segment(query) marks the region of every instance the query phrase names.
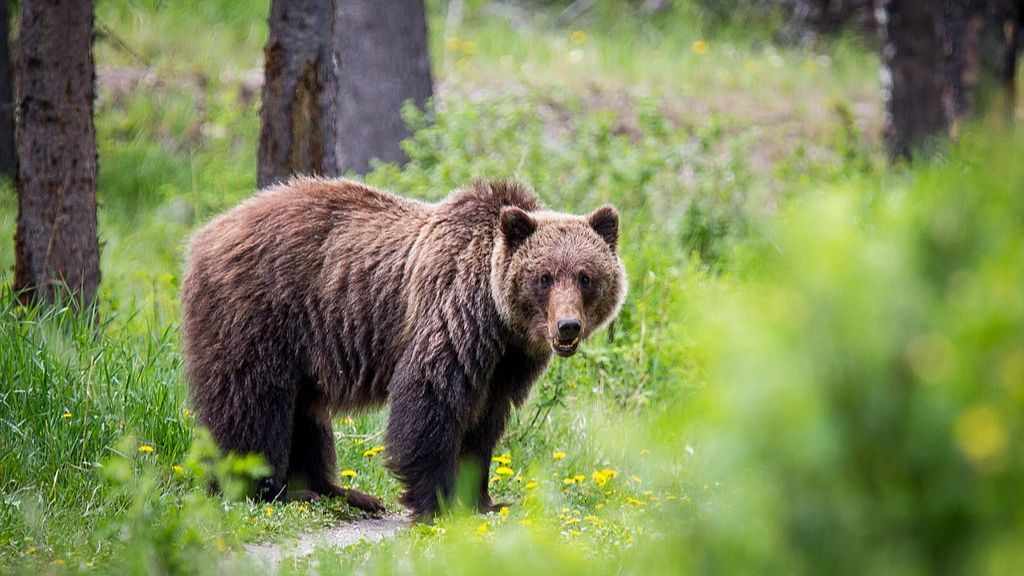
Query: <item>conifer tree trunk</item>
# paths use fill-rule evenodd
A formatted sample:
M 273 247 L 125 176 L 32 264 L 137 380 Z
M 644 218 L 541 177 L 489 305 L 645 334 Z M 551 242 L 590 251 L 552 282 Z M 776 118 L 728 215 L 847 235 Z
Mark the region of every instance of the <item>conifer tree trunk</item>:
M 342 63 L 340 82 L 341 95 L 338 121 L 339 143 L 339 165 L 342 172 L 352 170 L 361 174 L 368 171 L 370 160 L 375 158 L 388 162 L 402 162 L 407 159 L 399 143 L 409 135 L 400 113 L 403 105 L 407 100 L 422 108 L 433 94 L 433 87 L 427 45 L 427 26 L 423 0 L 391 0 L 384 2 L 373 0 L 340 0 L 337 5 L 339 26 L 336 30 L 336 40 Z
M 92 56 L 93 6 L 92 0 L 22 0 L 18 74 L 18 186 L 19 208 L 16 236 L 15 288 L 24 291 L 23 298 L 40 297 L 51 301 L 63 285 L 71 291 L 77 303 L 88 304 L 93 300 L 100 278 L 96 202 L 97 155 L 93 113 L 95 71 Z
M 0 175 L 15 179 L 17 167 L 15 143 L 15 116 L 14 89 L 13 74 L 9 40 L 9 11 L 6 1 L 0 1 Z
M 928 139 L 946 133 L 947 123 L 943 102 L 944 83 L 943 71 L 943 2 L 939 0 L 881 0 L 883 8 L 879 23 L 883 41 L 882 80 L 886 106 L 885 139 L 890 158 L 907 158 L 927 144 Z
M 351 170 L 361 174 L 368 171 L 371 158 L 402 162 L 405 158 L 398 143 L 408 135 L 399 112 L 407 99 L 422 107 L 432 93 L 425 12 L 423 0 L 272 0 L 269 21 L 270 32 L 265 51 L 265 81 L 263 89 L 262 125 L 258 153 L 258 181 L 260 188 L 283 180 L 293 174 L 341 175 Z
M 338 105 L 338 63 L 332 44 L 334 21 L 334 0 L 272 0 L 269 17 L 269 36 L 264 52 L 265 64 L 258 157 L 258 185 L 262 188 L 284 180 L 293 174 L 338 175 L 336 126 Z

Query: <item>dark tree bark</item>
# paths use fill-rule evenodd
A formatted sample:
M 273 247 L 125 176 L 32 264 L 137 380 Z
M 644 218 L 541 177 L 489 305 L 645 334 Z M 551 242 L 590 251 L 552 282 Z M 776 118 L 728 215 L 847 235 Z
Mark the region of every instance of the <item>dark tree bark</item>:
M 432 83 L 427 45 L 427 27 L 423 0 L 338 0 L 336 40 L 341 60 L 341 106 L 338 120 L 339 146 L 339 165 L 342 172 L 352 170 L 361 174 L 369 170 L 369 161 L 374 158 L 389 162 L 401 162 L 407 159 L 399 144 L 409 134 L 401 116 L 401 108 L 408 99 L 421 108 L 432 95 Z
M 14 91 L 12 67 L 9 40 L 9 12 L 6 0 L 0 0 L 0 175 L 15 179 L 17 167 L 15 143 L 14 100 Z
M 423 0 L 396 0 L 385 2 L 370 0 L 272 0 L 269 20 L 270 34 L 265 50 L 265 77 L 257 181 L 262 188 L 298 173 L 338 176 L 348 171 L 367 173 L 371 158 L 400 162 L 406 159 L 398 143 L 408 135 L 400 111 L 407 99 L 422 107 L 432 93 Z
M 269 18 L 269 36 L 265 49 L 265 78 L 262 90 L 261 130 L 258 154 L 258 185 L 262 188 L 283 180 L 294 174 L 336 175 L 340 173 L 337 158 L 337 124 L 339 63 L 332 46 L 334 31 L 334 2 L 330 0 L 272 0 Z
M 62 285 L 66 286 L 80 305 L 92 302 L 100 279 L 96 202 L 97 155 L 93 113 L 95 71 L 92 54 L 93 4 L 91 0 L 22 0 L 18 78 L 19 105 L 18 150 L 19 210 L 16 235 L 15 287 L 24 290 L 23 298 L 39 297 L 52 300 Z
M 945 43 L 947 98 L 947 115 L 955 126 L 961 119 L 984 114 L 990 111 L 998 111 L 1005 122 L 1012 122 L 1016 103 L 1016 77 L 1021 38 L 1021 29 L 1024 17 L 1024 0 L 946 0 Z
M 887 149 L 891 158 L 908 158 L 927 144 L 930 138 L 943 134 L 947 128 L 947 119 L 943 105 L 943 3 L 936 0 L 881 0 L 884 11 L 880 24 L 883 46 L 883 87 L 886 105 L 886 121 L 885 136 Z

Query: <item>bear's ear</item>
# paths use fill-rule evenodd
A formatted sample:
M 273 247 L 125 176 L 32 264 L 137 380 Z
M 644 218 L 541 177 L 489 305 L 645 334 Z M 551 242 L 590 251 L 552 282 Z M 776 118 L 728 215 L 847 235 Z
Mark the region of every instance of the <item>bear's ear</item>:
M 610 205 L 604 205 L 595 210 L 588 218 L 589 224 L 593 229 L 610 247 L 614 252 L 617 248 L 619 216 L 615 208 Z
M 511 248 L 516 248 L 522 244 L 536 229 L 536 222 L 527 212 L 519 208 L 512 206 L 506 206 L 501 209 L 499 220 L 499 228 L 507 244 Z

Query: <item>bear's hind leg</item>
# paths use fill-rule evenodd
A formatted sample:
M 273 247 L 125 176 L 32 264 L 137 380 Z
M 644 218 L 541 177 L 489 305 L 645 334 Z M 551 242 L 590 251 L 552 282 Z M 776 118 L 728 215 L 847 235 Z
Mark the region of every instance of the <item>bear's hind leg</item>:
M 339 496 L 345 498 L 350 505 L 366 512 L 377 513 L 385 510 L 383 503 L 373 496 L 354 490 L 340 487 L 336 482 L 336 454 L 329 411 L 317 397 L 312 397 L 302 394 L 296 407 L 294 431 L 292 438 L 289 476 L 302 476 L 307 480 L 310 493 L 316 496 Z
M 256 496 L 267 502 L 287 497 L 285 490 L 285 481 L 292 438 L 295 395 L 294 387 L 286 386 L 277 387 L 253 385 L 225 386 L 214 391 L 231 390 L 231 393 L 210 393 L 194 400 L 200 415 L 200 423 L 207 427 L 222 452 L 242 455 L 256 452 L 272 470 L 271 475 L 259 481 L 256 487 Z M 234 392 L 242 389 L 244 393 Z

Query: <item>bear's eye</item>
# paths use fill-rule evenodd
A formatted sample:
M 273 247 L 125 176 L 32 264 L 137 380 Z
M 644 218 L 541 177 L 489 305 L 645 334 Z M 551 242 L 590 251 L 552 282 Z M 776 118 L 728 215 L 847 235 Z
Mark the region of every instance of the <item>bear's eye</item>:
M 551 274 L 544 274 L 540 277 L 539 281 L 542 288 L 548 288 L 552 285 L 553 281 Z
M 590 276 L 585 273 L 582 273 L 579 278 L 580 285 L 585 288 L 589 287 L 592 281 Z

